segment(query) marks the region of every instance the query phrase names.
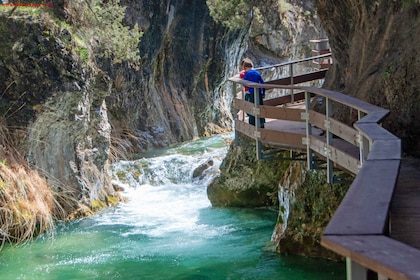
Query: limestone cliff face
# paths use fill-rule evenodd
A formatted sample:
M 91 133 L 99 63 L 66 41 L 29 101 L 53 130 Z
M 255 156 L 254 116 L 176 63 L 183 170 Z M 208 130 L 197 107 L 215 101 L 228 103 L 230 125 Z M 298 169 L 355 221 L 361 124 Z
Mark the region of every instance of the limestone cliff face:
M 75 39 L 66 28 L 58 27 L 56 21 L 47 14 L 36 15 L 22 14 L 10 16 L 6 13 L 0 16 L 0 29 L 3 39 L 0 43 L 0 71 L 1 75 L 0 86 L 2 110 L 1 125 L 8 128 L 17 144 L 15 148 L 28 161 L 31 166 L 48 179 L 51 188 L 56 194 L 67 214 L 76 211 L 81 205 L 90 206 L 93 200 L 108 201 L 110 197 L 116 195 L 110 183 L 109 174 L 110 136 L 111 128 L 108 121 L 104 94 L 109 86 L 105 75 L 95 67 L 84 66 L 71 48 L 71 42 Z
M 308 40 L 323 38 L 327 35 L 321 25 L 312 1 L 310 0 L 272 0 L 262 3 L 258 3 L 257 5 L 263 15 L 261 19 L 254 20 L 250 37 L 251 41 L 251 52 L 254 46 L 259 46 L 259 50 L 266 50 L 258 55 L 260 61 L 260 65 L 271 64 L 275 61 L 267 57 L 267 52 L 282 60 L 289 60 L 305 58 L 314 54 L 310 52 L 314 47 Z
M 110 60 L 95 56 L 90 50 L 82 35 L 69 28 L 69 24 L 81 24 L 68 16 L 70 1 L 56 1 L 54 7 L 55 17 L 48 13 L 25 14 L 20 16 L 6 12 L 0 18 L 0 31 L 4 39 L 0 43 L 0 86 L 3 120 L 3 125 L 20 128 L 12 131 L 22 137 L 21 150 L 30 163 L 48 177 L 55 190 L 60 191 L 65 186 L 73 190 L 73 197 L 80 201 L 105 198 L 115 193 L 110 185 L 107 165 L 111 155 L 128 154 L 187 140 L 232 129 L 232 118 L 230 107 L 232 96 L 231 84 L 225 80 L 237 72 L 237 66 L 244 55 L 249 55 L 255 58 L 257 66 L 280 61 L 285 57 L 298 57 L 309 50 L 308 40 L 319 35 L 316 24 L 303 24 L 313 18 L 309 1 L 276 2 L 276 10 L 269 5 L 261 6 L 267 13 L 266 19 L 249 29 L 229 31 L 213 21 L 204 0 L 196 1 L 138 1 L 124 0 L 120 4 L 127 6 L 125 24 L 132 26 L 136 23 L 144 33 L 139 45 L 141 61 L 137 68 L 130 68 L 126 62 L 111 64 Z M 276 33 L 287 34 L 284 38 Z
M 198 136 L 230 130 L 232 125 L 229 100 L 231 92 L 217 90 L 226 77 L 225 73 L 231 64 L 224 61 L 234 58 L 237 62 L 245 34 L 238 31 L 229 32 L 213 22 L 208 13 L 205 0 L 199 1 L 168 1 L 164 2 L 140 1 L 126 1 L 121 5 L 127 5 L 126 24 L 131 25 L 138 24 L 144 34 L 139 47 L 142 61 L 135 69 L 124 62 L 115 64 L 91 51 L 89 39 L 83 32 L 96 26 L 80 26 L 82 17 L 75 17 L 74 10 L 67 1 L 54 2 L 54 14 L 32 11 L 19 13 L 5 10 L 0 18 L 0 31 L 3 39 L 0 43 L 0 86 L 2 110 L 2 125 L 12 128 L 12 132 L 22 139 L 19 149 L 30 164 L 48 178 L 53 190 L 69 194 L 68 210 L 72 211 L 80 203 L 89 205 L 92 200 L 104 200 L 116 194 L 109 183 L 108 164 L 112 156 L 126 155 L 191 139 Z M 236 43 L 231 54 L 229 46 Z
M 342 91 L 348 94 L 390 110 L 391 112 L 384 124 L 386 128 L 395 134 L 403 140 L 403 148 L 406 152 L 417 154 L 420 146 L 420 124 L 417 119 L 420 112 L 420 83 L 419 75 L 420 61 L 417 44 L 420 34 L 420 3 L 416 1 L 388 1 L 348 0 L 336 2 L 321 0 L 314 0 L 315 5 L 323 26 L 327 31 L 333 53 L 334 61 L 333 68 L 329 71 L 325 86 L 330 89 Z M 352 116 L 346 115 L 342 117 L 348 119 Z
M 114 85 L 111 96 L 106 100 L 110 106 L 111 121 L 117 145 L 124 146 L 133 151 L 141 151 L 154 147 L 166 146 L 171 143 L 190 140 L 196 137 L 229 130 L 232 126 L 230 111 L 221 113 L 224 109 L 225 100 L 215 89 L 224 78 L 223 69 L 225 55 L 224 38 L 225 30 L 213 22 L 209 14 L 205 1 L 132 1 L 128 0 L 121 3 L 127 5 L 126 20 L 129 25 L 137 24 L 144 33 L 139 46 L 141 59 L 141 64 L 138 70 L 128 68 L 123 65 L 109 69 Z
M 246 26 L 243 30 L 229 31 L 212 20 L 205 0 L 195 1 L 164 1 L 158 2 L 125 0 L 121 4 L 127 6 L 126 21 L 131 26 L 137 23 L 144 33 L 139 46 L 142 59 L 139 70 L 128 69 L 125 65 L 107 67 L 114 84 L 111 95 L 107 100 L 110 110 L 114 136 L 116 146 L 133 151 L 140 151 L 153 147 L 164 146 L 170 143 L 188 140 L 200 136 L 227 131 L 232 128 L 233 119 L 230 108 L 232 97 L 232 84 L 225 79 L 237 73 L 240 60 L 245 56 L 250 56 L 255 60 L 256 66 L 278 63 L 286 59 L 301 58 L 311 55 L 309 40 L 323 36 L 310 1 L 272 1 L 268 4 L 259 4 L 266 16 L 262 21 Z

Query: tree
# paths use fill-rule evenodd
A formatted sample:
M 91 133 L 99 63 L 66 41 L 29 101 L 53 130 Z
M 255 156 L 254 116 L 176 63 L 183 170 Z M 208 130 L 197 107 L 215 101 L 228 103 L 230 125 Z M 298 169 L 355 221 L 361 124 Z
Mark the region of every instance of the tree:
M 252 19 L 253 15 L 253 1 L 247 0 L 235 0 L 231 1 L 221 0 L 207 0 L 206 3 L 210 10 L 210 15 L 217 21 L 230 28 L 239 29 L 247 26 Z
M 99 0 L 89 0 L 87 1 L 69 1 L 68 5 L 66 9 L 71 24 L 76 27 L 77 31 L 85 41 L 85 45 L 89 51 L 89 55 L 101 58 L 107 58 L 111 59 L 112 63 L 120 63 L 125 61 L 135 66 L 139 62 L 140 58 L 138 51 L 138 47 L 139 41 L 142 35 L 137 25 L 131 28 L 123 24 L 126 7 L 120 6 L 120 0 L 107 1 Z

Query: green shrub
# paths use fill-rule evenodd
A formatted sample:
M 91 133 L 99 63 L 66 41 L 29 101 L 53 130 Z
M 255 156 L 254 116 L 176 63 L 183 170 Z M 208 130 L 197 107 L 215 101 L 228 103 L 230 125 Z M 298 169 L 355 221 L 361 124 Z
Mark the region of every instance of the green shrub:
M 108 1 L 94 0 L 88 1 L 70 1 L 67 8 L 69 16 L 69 20 L 87 46 L 93 57 L 111 59 L 112 63 L 120 63 L 124 61 L 128 62 L 132 66 L 137 65 L 140 59 L 138 51 L 138 45 L 142 34 L 136 24 L 132 29 L 123 24 L 126 7 L 120 6 L 120 0 Z

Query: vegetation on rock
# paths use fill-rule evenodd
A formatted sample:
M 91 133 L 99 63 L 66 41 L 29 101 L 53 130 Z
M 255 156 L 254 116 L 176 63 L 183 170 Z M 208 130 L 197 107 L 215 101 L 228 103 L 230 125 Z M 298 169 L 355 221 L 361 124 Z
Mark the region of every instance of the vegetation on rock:
M 54 226 L 54 220 L 64 218 L 64 212 L 62 207 L 58 201 L 58 194 L 54 193 L 49 187 L 46 180 L 35 171 L 29 168 L 22 157 L 16 149 L 14 139 L 10 138 L 8 129 L 0 124 L 0 158 L 2 159 L 0 165 L 0 250 L 6 241 L 16 243 L 31 239 L 34 236 L 50 231 Z
M 288 192 L 289 198 L 282 200 L 279 204 L 279 218 L 272 238 L 276 245 L 277 250 L 282 253 L 342 260 L 337 255 L 321 246 L 320 241 L 322 233 L 333 215 L 348 189 L 353 178 L 351 175 L 338 171 L 336 180 L 340 179 L 342 183 L 335 183 L 331 184 L 327 183 L 325 171 L 320 172 L 315 170 L 302 172 L 298 164 L 292 167 L 291 173 L 296 175 L 286 181 L 282 179 L 279 192 Z
M 81 57 L 88 55 L 94 59 L 99 59 L 103 58 L 110 59 L 113 64 L 125 62 L 133 66 L 138 66 L 140 60 L 140 56 L 138 48 L 139 41 L 142 35 L 137 24 L 132 28 L 123 24 L 126 7 L 120 5 L 120 0 L 107 1 L 99 0 L 93 0 L 89 1 L 69 1 L 66 8 L 67 20 L 74 29 L 76 34 L 83 40 L 80 47 L 82 52 Z M 88 52 L 85 55 L 83 47 L 86 47 Z
M 210 10 L 210 14 L 215 20 L 220 22 L 227 27 L 237 29 L 241 29 L 248 25 L 251 21 L 253 17 L 253 13 L 254 7 L 253 2 L 255 1 L 243 0 L 226 1 L 222 0 L 207 0 L 207 5 Z
M 233 141 L 227 155 L 221 165 L 221 176 L 217 178 L 208 186 L 207 193 L 210 200 L 213 206 L 218 207 L 222 206 L 227 207 L 255 207 L 272 206 L 277 205 L 277 197 L 278 183 L 284 172 L 290 164 L 290 161 L 285 161 L 275 160 L 275 154 L 273 160 L 257 160 L 255 150 L 255 142 L 245 138 L 241 138 L 239 147 Z M 286 152 L 280 152 L 280 157 Z
M 126 9 L 120 6 L 118 1 L 70 1 L 63 7 L 67 15 L 57 14 L 56 7 L 16 7 L 0 6 L 0 31 L 2 38 L 0 45 L 0 128 L 1 132 L 0 155 L 0 242 L 21 242 L 52 229 L 55 220 L 79 218 L 116 203 L 120 198 L 111 185 L 108 169 L 110 148 L 110 128 L 106 115 L 105 97 L 110 94 L 110 82 L 106 72 L 101 69 L 101 64 L 107 60 L 114 64 L 125 62 L 133 67 L 139 64 L 138 45 L 141 33 L 137 27 L 129 28 L 123 24 Z

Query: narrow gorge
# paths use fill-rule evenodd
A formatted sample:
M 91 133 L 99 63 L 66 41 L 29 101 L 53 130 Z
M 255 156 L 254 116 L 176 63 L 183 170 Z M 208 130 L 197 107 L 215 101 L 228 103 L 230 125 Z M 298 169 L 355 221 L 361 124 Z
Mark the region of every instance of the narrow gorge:
M 47 7 L 26 7 L 0 6 L 0 67 L 1 116 L 0 120 L 0 189 L 2 206 L 7 206 L 1 215 L 0 239 L 4 242 L 22 241 L 52 229 L 56 220 L 72 220 L 90 215 L 105 207 L 115 205 L 124 200 L 118 187 L 111 183 L 110 164 L 121 159 L 130 158 L 140 153 L 199 138 L 232 131 L 233 117 L 231 109 L 233 86 L 227 79 L 237 73 L 240 60 L 246 56 L 252 58 L 257 66 L 265 66 L 312 55 L 310 40 L 328 37 L 334 62 L 325 80 L 324 87 L 337 90 L 391 110 L 397 121 L 383 123 L 387 128 L 403 140 L 404 152 L 418 156 L 419 127 L 416 118 L 419 107 L 417 70 L 420 62 L 414 42 L 418 33 L 420 4 L 415 0 L 395 1 L 347 0 L 339 3 L 317 0 L 268 1 L 253 6 L 246 0 L 235 8 L 252 7 L 242 13 L 229 6 L 226 11 L 216 5 L 218 1 L 203 1 L 171 0 L 158 2 L 149 0 L 83 1 L 59 0 Z M 304 225 L 301 236 L 285 233 L 286 215 L 295 191 L 306 176 L 299 166 L 282 161 L 257 163 L 247 146 L 235 147 L 233 143 L 221 168 L 221 176 L 209 185 L 208 194 L 214 206 L 255 207 L 278 207 L 280 212 L 273 236 L 277 251 L 334 258 L 320 248 L 317 238 L 331 213 L 326 213 L 321 224 L 317 220 L 293 221 Z M 337 111 L 343 121 L 351 122 L 354 117 L 351 112 Z M 332 200 L 337 203 L 343 194 L 338 192 Z M 238 178 L 243 171 L 251 177 Z M 280 240 L 284 233 L 289 239 Z M 19 227 L 29 221 L 26 228 Z

